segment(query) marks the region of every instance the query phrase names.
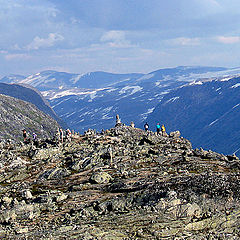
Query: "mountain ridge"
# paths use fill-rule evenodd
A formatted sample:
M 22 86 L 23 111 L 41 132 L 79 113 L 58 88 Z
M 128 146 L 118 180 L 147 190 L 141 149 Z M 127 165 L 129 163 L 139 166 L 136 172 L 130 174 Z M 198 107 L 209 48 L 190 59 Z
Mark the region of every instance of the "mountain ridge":
M 12 97 L 6 95 L 0 94 L 0 139 L 9 139 L 17 141 L 23 140 L 22 133 L 23 128 L 31 135 L 34 131 L 39 137 L 44 138 L 44 137 L 49 138 L 55 136 L 57 128 L 60 127 L 57 122 L 48 115 L 40 111 L 35 105 L 25 101 Z

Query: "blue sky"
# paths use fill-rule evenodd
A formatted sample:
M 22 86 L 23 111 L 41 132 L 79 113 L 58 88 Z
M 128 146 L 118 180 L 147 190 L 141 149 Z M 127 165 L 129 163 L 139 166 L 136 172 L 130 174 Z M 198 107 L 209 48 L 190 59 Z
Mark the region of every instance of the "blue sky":
M 0 0 L 0 76 L 11 74 L 18 74 L 27 75 L 49 69 L 77 73 L 84 73 L 92 71 L 105 71 L 118 73 L 137 72 L 147 73 L 162 68 L 183 65 L 199 65 L 235 67 L 240 66 L 240 0 L 234 0 L 94 0 Z

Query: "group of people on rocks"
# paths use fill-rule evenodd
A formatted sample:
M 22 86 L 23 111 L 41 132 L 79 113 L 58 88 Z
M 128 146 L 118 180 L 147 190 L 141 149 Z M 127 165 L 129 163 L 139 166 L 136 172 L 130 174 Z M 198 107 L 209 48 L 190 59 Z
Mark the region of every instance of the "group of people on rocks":
M 24 141 L 24 143 L 28 143 L 31 142 L 31 138 L 29 137 L 28 136 L 26 129 L 23 129 L 22 132 L 23 137 Z M 33 142 L 37 141 L 37 135 L 34 131 L 32 134 L 32 138 Z
M 58 127 L 57 134 L 57 138 L 59 141 L 59 142 L 63 143 L 65 139 L 66 140 L 70 142 L 71 142 L 72 138 L 72 133 L 70 129 L 67 129 L 65 132 L 65 136 L 64 133 L 63 129 L 59 128 Z
M 58 129 L 56 135 L 57 140 L 61 143 L 63 143 L 65 139 L 66 140 L 70 142 L 71 142 L 72 138 L 72 134 L 75 132 L 73 132 L 69 129 L 65 130 L 65 135 L 63 129 L 59 128 Z M 23 129 L 22 131 L 23 141 L 25 143 L 30 143 L 31 141 L 35 142 L 39 139 L 37 139 L 37 135 L 34 131 L 32 134 L 32 138 L 28 136 L 28 134 L 26 130 L 27 129 Z
M 156 131 L 157 135 L 161 135 L 159 134 L 164 135 L 166 135 L 166 129 L 164 125 L 163 126 L 163 123 L 161 127 L 159 123 L 157 123 L 156 126 Z M 144 124 L 144 128 L 146 132 L 147 131 L 149 130 L 149 126 L 147 122 Z
M 69 142 L 71 142 L 74 131 L 72 131 L 69 129 L 65 130 L 65 135 L 63 129 L 59 128 L 57 130 L 56 137 L 59 142 L 59 143 L 63 143 L 64 141 L 65 140 Z M 157 135 L 161 135 L 160 134 L 163 136 L 166 135 L 166 130 L 164 125 L 160 126 L 160 125 L 158 122 L 156 125 L 156 131 Z M 22 131 L 24 142 L 24 143 L 28 143 L 31 142 L 31 138 L 28 138 L 26 129 L 23 129 Z M 115 127 L 123 125 L 122 124 L 119 115 L 116 115 L 116 122 Z M 37 140 L 37 135 L 34 131 L 32 134 L 32 138 L 33 142 L 36 142 Z M 144 125 L 144 127 L 145 131 L 149 131 L 149 126 L 147 122 Z M 131 121 L 130 126 L 134 128 L 135 126 L 134 122 L 132 122 Z
M 157 123 L 156 126 L 156 131 L 157 135 L 161 135 L 160 134 L 163 136 L 167 135 L 165 125 L 164 127 L 163 123 L 161 127 L 159 123 Z M 121 126 L 122 124 L 119 116 L 117 113 L 116 118 L 116 122 L 115 127 Z M 146 122 L 144 125 L 144 127 L 145 131 L 149 131 L 149 124 Z M 131 121 L 130 126 L 134 128 L 135 126 L 134 122 L 132 122 Z

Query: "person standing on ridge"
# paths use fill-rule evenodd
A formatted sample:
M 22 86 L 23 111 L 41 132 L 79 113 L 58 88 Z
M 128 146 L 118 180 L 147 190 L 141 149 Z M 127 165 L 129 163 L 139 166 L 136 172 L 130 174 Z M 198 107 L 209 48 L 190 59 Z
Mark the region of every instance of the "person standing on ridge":
M 23 133 L 24 143 L 27 139 L 27 133 L 25 129 L 22 130 Z
M 115 127 L 121 126 L 122 125 L 119 115 L 117 113 L 116 118 L 116 122 Z
M 62 129 L 60 129 L 60 140 L 62 144 L 63 142 L 64 134 Z
M 164 125 L 162 125 L 161 128 L 162 135 L 165 136 L 166 134 L 166 130 Z
M 160 133 L 160 124 L 158 122 L 156 126 L 157 134 L 158 136 Z
M 146 122 L 144 125 L 145 132 L 146 131 L 148 131 L 149 127 L 148 123 Z
M 33 141 L 36 141 L 37 139 L 37 135 L 34 131 L 32 134 L 33 138 Z
M 70 129 L 67 129 L 66 132 L 66 137 L 69 142 L 71 142 L 71 136 L 72 134 Z

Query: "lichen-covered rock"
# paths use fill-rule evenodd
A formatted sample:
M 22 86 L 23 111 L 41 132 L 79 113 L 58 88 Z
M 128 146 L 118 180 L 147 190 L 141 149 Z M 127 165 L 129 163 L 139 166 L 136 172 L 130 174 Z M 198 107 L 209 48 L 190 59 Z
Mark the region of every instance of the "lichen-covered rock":
M 179 138 L 181 136 L 180 131 L 173 131 L 175 132 L 171 132 L 169 135 L 170 137 L 175 138 Z
M 109 183 L 110 182 L 112 178 L 108 173 L 104 172 L 97 172 L 93 173 L 90 179 L 91 182 L 94 183 L 101 184 L 105 183 Z

